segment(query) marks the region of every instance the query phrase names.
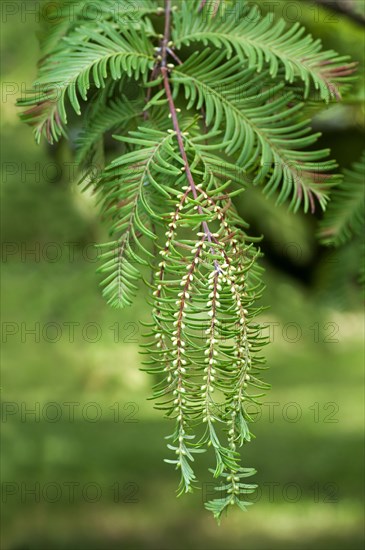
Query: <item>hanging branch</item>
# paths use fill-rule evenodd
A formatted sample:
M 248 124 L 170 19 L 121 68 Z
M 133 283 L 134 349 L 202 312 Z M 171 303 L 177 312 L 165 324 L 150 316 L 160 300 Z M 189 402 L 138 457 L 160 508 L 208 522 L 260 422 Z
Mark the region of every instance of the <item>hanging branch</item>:
M 263 289 L 257 241 L 247 235 L 247 225 L 234 208 L 234 197 L 252 185 L 261 186 L 265 194 L 275 196 L 278 204 L 286 202 L 292 210 L 326 208 L 330 188 L 338 181 L 328 149 L 315 149 L 318 136 L 311 131 L 302 104 L 321 97 L 325 103 L 336 101 L 350 84 L 354 67 L 347 58 L 325 50 L 297 24 L 290 27 L 270 14 L 262 18 L 257 7 L 243 11 L 239 0 L 220 19 L 220 4 L 197 0 L 166 1 L 162 9 L 155 0 L 138 0 L 139 8 L 126 25 L 116 15 L 114 0 L 98 0 L 99 20 L 89 19 L 81 1 L 70 21 L 65 4 L 43 43 L 38 78 L 32 90 L 18 103 L 26 108 L 21 117 L 33 127 L 37 141 L 44 137 L 52 143 L 65 136 L 70 108 L 82 117 L 83 129 L 77 140 L 78 157 L 86 169 L 111 237 L 102 248 L 101 263 L 103 295 L 113 307 L 123 308 L 132 304 L 142 279 L 150 291 L 151 319 L 143 348 L 145 355 L 144 370 L 154 376 L 153 397 L 172 425 L 168 447 L 173 456 L 167 459 L 181 474 L 178 493 L 190 492 L 199 484 L 193 468 L 197 453 L 211 451 L 212 472 L 219 494 L 204 505 L 218 519 L 233 504 L 245 511 L 256 485 L 245 482 L 255 471 L 242 465 L 241 447 L 252 439 L 249 405 L 258 405 L 269 386 L 262 380 L 266 368 L 260 351 L 265 343 L 257 316 L 262 309 L 257 305 Z M 111 132 L 118 146 L 113 160 L 98 175 L 92 174 L 90 158 Z M 144 93 L 130 101 L 130 83 L 135 82 Z M 155 15 L 164 16 L 164 34 L 154 27 Z M 348 218 L 340 233 L 347 235 L 354 226 Z M 145 269 L 150 267 L 152 277 L 144 279 Z

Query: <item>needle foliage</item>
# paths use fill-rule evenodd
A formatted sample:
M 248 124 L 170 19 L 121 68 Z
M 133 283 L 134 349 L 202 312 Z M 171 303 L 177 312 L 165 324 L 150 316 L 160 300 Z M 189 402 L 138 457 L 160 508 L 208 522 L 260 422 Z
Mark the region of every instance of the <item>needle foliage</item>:
M 249 235 L 247 224 L 236 213 L 234 197 L 252 185 L 261 186 L 263 192 L 294 210 L 312 211 L 326 208 L 330 188 L 339 181 L 328 150 L 316 147 L 319 135 L 313 132 L 302 108 L 308 102 L 327 103 L 339 100 L 355 67 L 349 60 L 322 48 L 321 41 L 310 36 L 298 23 L 290 26 L 270 14 L 262 17 L 259 9 L 244 1 L 171 0 L 99 1 L 97 12 L 88 9 L 88 1 L 65 2 L 44 33 L 38 79 L 20 103 L 25 109 L 21 117 L 33 127 L 37 142 L 44 138 L 52 144 L 67 134 L 67 126 L 73 112 L 81 117 L 82 128 L 76 140 L 79 163 L 87 172 L 112 132 L 115 143 L 113 160 L 90 178 L 104 219 L 109 224 L 111 240 L 104 245 L 102 257 L 103 294 L 110 305 L 120 308 L 131 305 L 140 281 L 149 267 L 153 276 L 146 283 L 150 290 L 151 318 L 144 347 L 146 370 L 155 376 L 154 398 L 171 423 L 167 459 L 181 474 L 179 493 L 192 491 L 198 484 L 194 470 L 195 455 L 211 448 L 213 477 L 217 480 L 217 497 L 205 504 L 217 519 L 232 503 L 245 511 L 255 486 L 245 480 L 256 472 L 242 464 L 240 448 L 251 439 L 249 404 L 258 404 L 268 387 L 263 378 L 265 366 L 261 351 L 265 342 L 257 316 L 260 310 L 257 304 L 263 289 L 257 244 Z M 341 218 L 336 236 L 346 236 L 352 226 Z

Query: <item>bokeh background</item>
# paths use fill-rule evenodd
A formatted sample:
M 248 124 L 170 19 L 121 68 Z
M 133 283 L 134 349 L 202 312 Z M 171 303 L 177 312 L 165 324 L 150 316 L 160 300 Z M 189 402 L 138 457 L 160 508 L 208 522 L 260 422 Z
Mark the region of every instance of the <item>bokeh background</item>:
M 133 308 L 120 312 L 109 309 L 101 297 L 94 244 L 106 238 L 91 197 L 80 194 L 72 152 L 65 142 L 54 148 L 35 145 L 30 129 L 20 124 L 15 103 L 36 75 L 38 10 L 42 2 L 2 2 L 2 221 L 2 449 L 1 476 L 2 548 L 7 550 L 74 549 L 222 550 L 277 549 L 359 549 L 363 547 L 363 345 L 362 296 L 357 280 L 358 252 L 352 243 L 337 251 L 323 249 L 316 241 L 317 217 L 289 214 L 285 207 L 273 210 L 273 204 L 256 193 L 245 193 L 236 205 L 251 224 L 253 234 L 264 234 L 265 303 L 271 306 L 261 319 L 267 323 L 271 344 L 266 349 L 268 365 L 267 380 L 273 385 L 253 430 L 258 439 L 243 449 L 246 465 L 257 467 L 260 488 L 247 515 L 233 510 L 219 527 L 203 508 L 201 493 L 175 499 L 177 475 L 163 460 L 169 426 L 148 400 L 154 379 L 139 370 L 141 366 L 139 348 L 148 311 L 143 288 Z M 269 5 L 292 23 L 299 19 L 330 48 L 351 56 L 363 67 L 364 35 L 361 23 L 342 13 L 327 10 L 312 2 L 274 2 Z M 361 154 L 364 132 L 364 82 L 360 77 L 344 104 L 327 108 L 313 122 L 341 166 L 349 166 Z M 209 458 L 203 455 L 198 469 L 204 482 L 202 491 L 209 496 L 212 487 L 206 471 Z M 348 9 L 364 13 L 363 2 L 345 2 Z

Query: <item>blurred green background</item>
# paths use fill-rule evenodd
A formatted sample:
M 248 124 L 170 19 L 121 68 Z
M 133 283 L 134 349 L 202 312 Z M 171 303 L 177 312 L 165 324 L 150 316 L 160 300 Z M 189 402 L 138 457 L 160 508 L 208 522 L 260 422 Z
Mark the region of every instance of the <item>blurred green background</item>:
M 269 368 L 266 379 L 273 385 L 253 431 L 258 438 L 243 450 L 246 465 L 258 468 L 256 502 L 247 514 L 234 511 L 218 525 L 203 508 L 201 493 L 176 499 L 177 474 L 163 460 L 169 426 L 147 399 L 151 392 L 152 378 L 140 370 L 139 344 L 144 330 L 140 323 L 149 318 L 143 289 L 132 309 L 120 312 L 109 309 L 100 296 L 93 244 L 105 238 L 91 198 L 81 195 L 77 187 L 72 154 L 65 143 L 52 150 L 34 144 L 31 130 L 18 122 L 15 100 L 33 80 L 38 52 L 36 2 L 3 2 L 2 147 L 2 339 L 3 350 L 2 395 L 2 548 L 11 550 L 70 549 L 174 549 L 363 549 L 363 345 L 362 296 L 356 281 L 357 250 L 350 245 L 337 252 L 323 250 L 315 241 L 317 218 L 287 214 L 285 207 L 272 211 L 272 203 L 254 193 L 245 193 L 237 207 L 250 221 L 253 233 L 265 233 L 265 303 L 271 306 L 264 316 L 272 342 L 266 352 Z M 314 122 L 342 166 L 347 166 L 361 154 L 364 127 L 364 83 L 360 78 L 346 104 L 328 108 Z M 361 27 L 345 16 L 324 11 L 310 3 L 281 2 L 272 4 L 291 22 L 298 18 L 329 46 L 363 63 L 364 36 Z M 198 469 L 203 480 L 203 493 L 211 497 L 211 481 L 206 472 L 210 457 L 203 455 Z

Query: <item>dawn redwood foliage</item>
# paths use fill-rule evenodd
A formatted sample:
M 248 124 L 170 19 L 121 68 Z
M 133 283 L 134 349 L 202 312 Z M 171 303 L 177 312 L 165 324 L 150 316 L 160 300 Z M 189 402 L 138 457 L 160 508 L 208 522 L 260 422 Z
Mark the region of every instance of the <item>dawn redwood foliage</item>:
M 246 509 L 245 495 L 256 488 L 245 480 L 256 472 L 241 465 L 240 448 L 251 439 L 249 405 L 258 403 L 268 386 L 261 378 L 265 368 L 261 350 L 265 343 L 257 317 L 260 309 L 256 303 L 262 292 L 261 269 L 257 262 L 259 253 L 247 231 L 247 224 L 237 214 L 233 198 L 251 185 L 261 186 L 264 192 L 294 210 L 314 211 L 317 206 L 325 210 L 330 187 L 340 179 L 333 173 L 337 163 L 328 159 L 329 151 L 314 147 L 319 135 L 311 132 L 304 106 L 338 101 L 355 65 L 332 51 L 324 51 L 319 40 L 313 38 L 298 24 L 288 25 L 242 0 L 135 0 L 132 8 L 129 0 L 99 0 L 98 18 L 91 17 L 87 1 L 65 2 L 43 37 L 38 80 L 20 104 L 27 108 L 21 117 L 33 127 L 37 142 L 44 136 L 51 144 L 66 134 L 67 117 L 75 113 L 82 116 L 83 126 L 76 140 L 80 165 L 88 171 L 88 180 L 100 202 L 102 218 L 109 222 L 111 241 L 103 246 L 103 294 L 111 305 L 122 308 L 131 304 L 140 278 L 149 286 L 152 312 L 144 351 L 146 370 L 159 380 L 154 389 L 158 409 L 164 410 L 172 425 L 167 462 L 172 463 L 181 474 L 179 493 L 191 491 L 197 483 L 193 467 L 195 455 L 211 448 L 213 461 L 211 473 L 217 481 L 217 498 L 205 503 L 218 519 L 230 503 Z M 104 141 L 113 133 L 115 158 L 98 174 L 90 168 L 101 159 Z M 347 235 L 347 227 L 344 223 L 337 236 Z M 323 232 L 333 235 L 324 221 Z M 151 269 L 151 280 L 146 274 L 146 266 Z

